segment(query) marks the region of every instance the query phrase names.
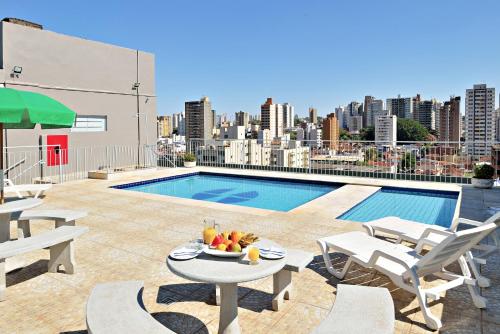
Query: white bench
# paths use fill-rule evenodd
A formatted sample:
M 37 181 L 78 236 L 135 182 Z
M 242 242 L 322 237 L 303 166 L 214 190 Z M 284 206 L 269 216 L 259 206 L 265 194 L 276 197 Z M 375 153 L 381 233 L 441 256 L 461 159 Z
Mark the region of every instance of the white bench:
M 87 212 L 83 211 L 57 209 L 55 210 L 26 210 L 21 212 L 17 218 L 18 234 L 18 238 L 23 238 L 31 236 L 30 224 L 30 220 L 51 220 L 55 222 L 55 227 L 57 228 L 61 226 L 75 226 L 75 220 L 83 218 L 87 216 Z
M 393 300 L 389 292 L 386 288 L 382 288 L 339 284 L 337 287 L 337 295 L 333 306 L 327 317 L 311 334 L 343 334 L 347 333 L 352 334 L 393 334 L 394 330 L 395 314 Z
M 71 274 L 75 273 L 75 264 L 73 242 L 75 238 L 88 231 L 88 227 L 67 226 L 63 226 L 47 232 L 45 232 L 32 237 L 14 240 L 0 243 L 0 301 L 5 300 L 6 284 L 6 276 L 5 259 L 18 255 L 45 248 L 50 248 L 50 258 L 48 264 L 48 272 L 57 272 L 60 265 L 63 265 L 66 273 Z
M 104 283 L 96 285 L 92 291 L 87 303 L 86 310 L 86 319 L 87 329 L 89 334 L 121 334 L 125 333 L 130 334 L 175 334 L 174 332 L 165 327 L 151 316 L 145 309 L 142 300 L 142 292 L 144 284 L 142 281 L 122 281 L 118 282 Z
M 279 310 L 285 299 L 289 300 L 292 296 L 292 272 L 302 272 L 313 259 L 313 253 L 295 249 L 287 249 L 286 263 L 283 269 L 273 275 L 273 293 L 272 308 L 275 312 Z M 216 285 L 216 305 L 220 305 L 220 291 L 219 286 Z

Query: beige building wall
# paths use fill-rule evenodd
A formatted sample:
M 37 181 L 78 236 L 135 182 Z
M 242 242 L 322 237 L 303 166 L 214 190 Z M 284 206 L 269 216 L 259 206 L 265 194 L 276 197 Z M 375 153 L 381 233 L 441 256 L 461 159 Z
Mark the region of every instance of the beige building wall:
M 69 134 L 69 147 L 120 145 L 136 146 L 138 141 L 137 116 L 137 93 L 132 89 L 134 82 L 139 82 L 139 103 L 141 144 L 154 144 L 156 140 L 156 130 L 155 59 L 153 54 L 52 32 L 1 21 L 0 28 L 0 86 L 43 93 L 63 103 L 80 115 L 107 116 L 107 130 L 102 132 L 72 132 L 68 129 L 44 130 L 8 130 L 7 139 L 7 146 L 38 145 L 39 135 L 56 134 Z M 22 73 L 18 75 L 13 74 L 13 66 L 22 66 Z

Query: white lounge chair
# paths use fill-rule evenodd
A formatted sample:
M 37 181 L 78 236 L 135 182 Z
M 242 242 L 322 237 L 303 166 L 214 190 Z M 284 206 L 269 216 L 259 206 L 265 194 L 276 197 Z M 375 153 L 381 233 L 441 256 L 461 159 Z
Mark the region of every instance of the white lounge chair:
M 370 236 L 363 232 L 351 232 L 319 239 L 318 243 L 321 249 L 327 270 L 336 277 L 342 279 L 348 271 L 353 262 L 367 268 L 373 268 L 387 276 L 399 287 L 416 295 L 428 327 L 435 330 L 442 326 L 441 320 L 431 313 L 427 303 L 427 298 L 436 300 L 440 298 L 440 293 L 463 284 L 467 285 L 475 306 L 479 308 L 486 308 L 486 299 L 480 296 L 477 285 L 476 280 L 472 277 L 464 255 L 468 251 L 488 234 L 496 228 L 496 224 L 490 223 L 482 226 L 452 233 L 422 257 L 419 253 L 428 241 L 425 237 L 419 240 L 415 249 L 410 248 L 400 244 L 396 244 Z M 348 255 L 349 258 L 341 271 L 335 269 L 332 265 L 329 253 L 330 249 Z M 419 279 L 432 274 L 448 282 L 424 290 Z M 444 269 L 449 265 L 458 261 L 461 271 L 460 275 Z
M 431 225 L 403 219 L 394 216 L 382 218 L 361 224 L 367 231 L 369 235 L 374 236 L 378 232 L 397 236 L 396 243 L 404 241 L 416 244 L 425 235 L 429 245 L 435 245 L 440 243 L 448 236 L 455 231 L 460 224 L 475 226 L 480 226 L 485 224 L 494 223 L 500 226 L 500 213 L 497 213 L 484 222 L 480 222 L 463 218 L 459 218 L 453 223 L 451 228 L 449 229 L 436 225 Z M 473 247 L 481 251 L 478 257 L 473 257 L 471 252 L 467 252 L 466 258 L 476 279 L 480 287 L 487 287 L 491 285 L 489 279 L 481 275 L 477 267 L 476 263 L 485 264 L 484 258 L 500 248 L 500 242 L 495 229 L 490 235 L 492 238 L 494 245 L 479 244 Z
M 10 193 L 14 193 L 20 198 L 26 197 L 21 194 L 24 193 L 28 193 L 29 196 L 36 198 L 40 197 L 43 193 L 51 188 L 53 184 L 24 184 L 16 185 L 9 179 L 4 179 L 4 194 Z

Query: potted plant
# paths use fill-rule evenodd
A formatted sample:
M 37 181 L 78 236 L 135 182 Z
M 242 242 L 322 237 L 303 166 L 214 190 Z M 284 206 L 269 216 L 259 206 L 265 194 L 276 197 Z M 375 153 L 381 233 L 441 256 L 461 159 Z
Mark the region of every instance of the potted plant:
M 184 156 L 184 167 L 189 167 L 187 168 L 195 167 L 196 165 L 196 158 L 194 154 L 190 153 L 186 153 Z
M 472 185 L 476 188 L 489 189 L 493 187 L 494 182 L 493 178 L 495 171 L 493 167 L 488 164 L 485 163 L 481 164 L 477 164 L 474 168 L 474 175 L 472 179 Z

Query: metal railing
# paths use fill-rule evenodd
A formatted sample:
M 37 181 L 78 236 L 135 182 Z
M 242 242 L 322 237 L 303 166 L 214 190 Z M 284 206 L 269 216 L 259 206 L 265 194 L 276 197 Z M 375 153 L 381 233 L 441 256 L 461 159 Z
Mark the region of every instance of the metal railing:
M 138 150 L 137 146 L 113 146 L 72 148 L 65 150 L 59 150 L 55 147 L 6 147 L 4 153 L 5 175 L 16 183 L 47 182 L 56 183 L 87 178 L 89 171 L 117 172 L 150 167 L 169 168 L 183 166 L 185 152 L 195 153 L 197 165 L 214 167 L 344 176 L 420 181 L 428 181 L 464 184 L 470 183 L 475 163 L 483 162 L 490 163 L 500 170 L 500 143 L 435 142 L 396 142 L 350 141 L 309 141 L 277 140 L 263 142 L 245 139 L 246 140 L 191 140 L 187 143 L 164 143 L 142 147 Z
M 185 151 L 190 152 L 196 155 L 198 165 L 216 167 L 317 174 L 419 181 L 427 181 L 466 184 L 471 182 L 474 164 L 484 162 L 500 166 L 500 142 L 440 142 L 436 141 L 416 142 L 382 142 L 349 140 L 331 141 L 322 140 L 306 141 L 284 140 L 270 140 L 266 142 L 244 139 L 246 140 L 190 140 L 186 145 Z M 181 165 L 183 151 L 176 150 L 172 144 L 163 144 L 163 150 L 171 161 L 177 161 L 177 165 Z
M 92 147 L 81 147 L 65 149 L 60 149 L 56 146 L 36 146 L 32 147 L 8 147 L 4 148 L 5 176 L 17 184 L 39 182 L 61 183 L 67 181 L 85 179 L 90 171 L 116 172 L 157 166 L 158 158 L 151 146 L 143 146 L 138 150 L 137 146 L 114 146 Z M 25 161 L 14 167 L 17 161 Z M 140 164 L 137 166 L 138 160 Z

